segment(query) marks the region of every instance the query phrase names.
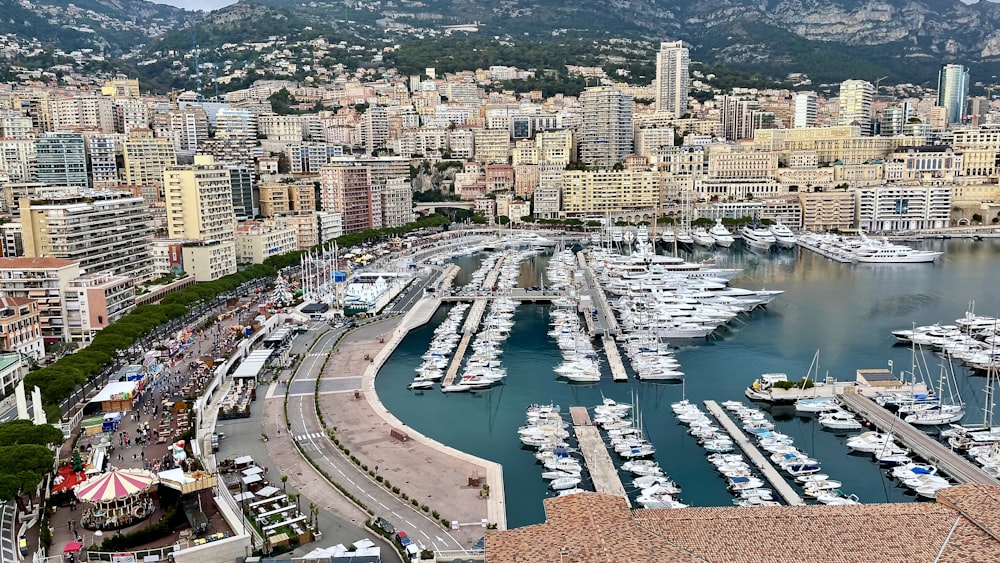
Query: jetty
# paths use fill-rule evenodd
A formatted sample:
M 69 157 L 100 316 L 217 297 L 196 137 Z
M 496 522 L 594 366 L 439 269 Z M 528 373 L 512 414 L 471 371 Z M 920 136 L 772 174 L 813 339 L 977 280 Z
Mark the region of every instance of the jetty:
M 838 400 L 848 408 L 873 424 L 882 432 L 892 433 L 894 437 L 915 453 L 961 484 L 973 483 L 993 485 L 998 485 L 997 480 L 973 463 L 932 438 L 927 434 L 866 397 L 853 393 L 842 393 L 837 396 Z
M 582 406 L 574 406 L 569 408 L 575 434 L 579 442 L 579 448 L 582 453 L 596 492 L 623 497 L 631 507 L 630 501 L 609 454 L 607 447 L 600 435 L 599 429 L 591 421 L 587 408 Z
M 612 379 L 616 382 L 627 382 L 627 374 L 615 341 L 609 336 L 605 335 L 602 338 L 605 354 L 607 358 L 612 375 Z
M 748 438 L 744 433 L 715 401 L 708 400 L 703 401 L 707 409 L 721 424 L 745 454 L 768 481 L 774 489 L 785 501 L 789 506 L 800 506 L 805 505 L 803 500 L 787 482 L 774 466 Z
M 491 298 L 475 300 L 470 308 L 462 328 L 463 336 L 451 360 L 443 382 L 444 386 L 452 385 L 460 367 L 472 338 L 477 331 L 480 325 L 487 306 Z M 496 283 L 502 267 L 503 260 L 498 260 L 483 282 L 483 288 L 492 288 Z

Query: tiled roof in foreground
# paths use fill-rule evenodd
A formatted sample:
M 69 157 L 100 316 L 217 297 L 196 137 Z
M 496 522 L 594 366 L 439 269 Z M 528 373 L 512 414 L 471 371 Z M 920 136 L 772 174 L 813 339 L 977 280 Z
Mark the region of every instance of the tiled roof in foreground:
M 529 562 L 536 563 L 674 562 L 876 562 L 1000 562 L 1000 486 L 964 485 L 939 492 L 939 502 L 830 506 L 629 510 L 622 498 L 590 492 L 544 500 L 547 518 L 545 523 L 487 535 L 487 563 Z

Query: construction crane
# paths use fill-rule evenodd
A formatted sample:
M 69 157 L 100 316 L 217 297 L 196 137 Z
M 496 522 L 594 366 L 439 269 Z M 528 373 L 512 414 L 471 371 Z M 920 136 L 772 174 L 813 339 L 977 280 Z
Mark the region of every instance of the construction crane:
M 202 86 L 200 71 L 200 49 L 197 43 L 193 28 L 191 31 L 191 36 L 193 48 L 194 61 L 196 81 L 196 88 L 197 100 L 200 105 L 203 101 Z
M 888 76 L 882 76 L 884 77 L 877 78 L 875 81 L 875 88 L 874 95 L 877 96 L 880 94 L 880 84 L 882 80 L 889 78 Z

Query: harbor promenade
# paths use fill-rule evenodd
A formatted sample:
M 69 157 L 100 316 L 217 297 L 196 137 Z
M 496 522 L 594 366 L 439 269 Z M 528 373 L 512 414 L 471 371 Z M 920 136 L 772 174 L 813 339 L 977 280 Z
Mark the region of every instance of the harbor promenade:
M 711 400 L 707 400 L 703 402 L 709 411 L 720 423 L 755 466 L 770 483 L 774 489 L 785 501 L 789 506 L 801 506 L 805 504 L 802 499 L 786 481 L 773 465 L 747 437 L 716 402 Z
M 574 406 L 569 408 L 574 430 L 579 442 L 579 448 L 582 453 L 596 492 L 623 497 L 631 507 L 631 504 L 620 478 L 598 429 L 592 422 L 585 406 Z
M 961 484 L 973 483 L 997 485 L 997 481 L 982 469 L 912 425 L 906 422 L 868 398 L 854 393 L 844 393 L 836 396 L 845 406 L 873 424 L 883 432 L 890 432 L 901 442 L 915 453 Z

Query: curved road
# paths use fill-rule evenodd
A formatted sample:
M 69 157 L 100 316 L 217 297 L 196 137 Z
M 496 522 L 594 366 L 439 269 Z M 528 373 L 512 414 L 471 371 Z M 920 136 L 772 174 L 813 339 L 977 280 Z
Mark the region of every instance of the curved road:
M 287 416 L 291 435 L 314 462 L 344 488 L 374 511 L 391 522 L 397 529 L 406 531 L 410 538 L 422 548 L 434 550 L 466 550 L 464 546 L 434 520 L 387 491 L 366 473 L 352 463 L 327 437 L 315 411 L 315 384 L 328 353 L 333 354 L 332 344 L 345 329 L 338 329 L 321 334 L 312 350 L 303 360 L 289 385 Z M 372 338 L 363 335 L 373 327 L 363 326 L 348 334 L 345 338 Z M 417 287 L 412 287 L 413 293 L 422 292 L 425 282 Z M 393 322 L 399 319 L 388 319 L 376 323 Z M 404 295 L 403 303 L 408 302 Z

